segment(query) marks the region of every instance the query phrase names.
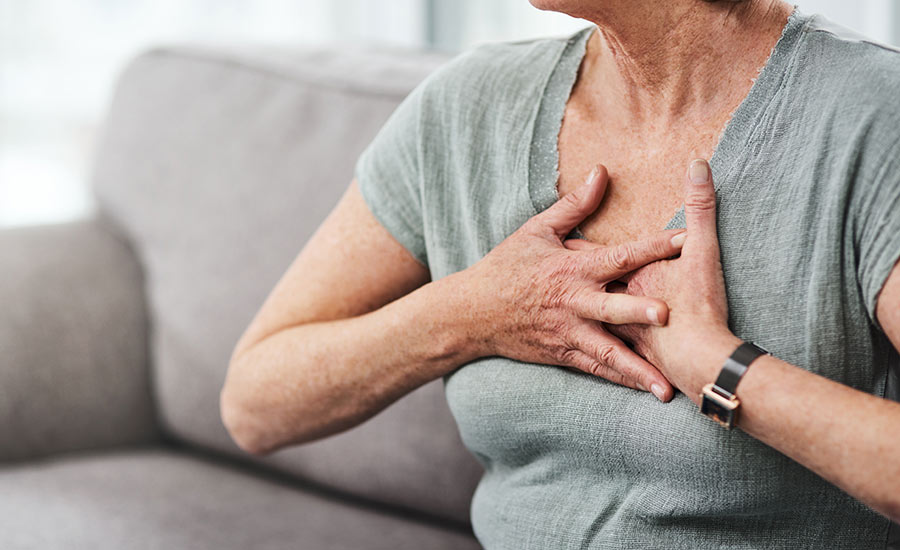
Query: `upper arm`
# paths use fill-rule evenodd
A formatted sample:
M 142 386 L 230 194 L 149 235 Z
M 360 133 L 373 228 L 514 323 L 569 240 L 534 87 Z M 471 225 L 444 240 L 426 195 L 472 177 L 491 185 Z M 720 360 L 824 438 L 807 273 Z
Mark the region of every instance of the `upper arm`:
M 274 288 L 237 344 L 235 355 L 273 334 L 291 326 L 353 317 L 373 311 L 429 282 L 429 270 L 419 261 L 382 226 L 367 207 L 355 179 L 336 206 L 305 246 Z
M 282 330 L 304 324 L 350 318 L 373 311 L 427 283 L 430 279 L 423 219 L 423 205 L 425 164 L 422 145 L 423 125 L 432 135 L 439 128 L 432 116 L 425 116 L 426 97 L 435 81 L 432 75 L 419 84 L 397 107 L 356 161 L 353 181 L 337 205 L 305 246 L 270 294 L 236 346 L 235 355 Z
M 877 300 L 876 310 L 877 320 L 896 349 L 900 351 L 900 261 L 893 268 L 890 274 L 884 284 Z

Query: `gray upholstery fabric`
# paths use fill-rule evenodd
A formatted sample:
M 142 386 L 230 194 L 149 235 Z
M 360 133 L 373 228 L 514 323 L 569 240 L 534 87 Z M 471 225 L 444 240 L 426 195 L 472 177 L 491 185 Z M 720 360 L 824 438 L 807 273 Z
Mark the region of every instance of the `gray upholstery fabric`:
M 219 420 L 218 397 L 233 345 L 267 294 L 350 182 L 356 158 L 409 90 L 445 58 L 432 55 L 398 55 L 356 51 L 320 50 L 303 52 L 245 51 L 226 53 L 194 46 L 153 50 L 135 60 L 123 74 L 108 119 L 93 180 L 102 211 L 112 217 L 133 242 L 145 268 L 152 323 L 153 380 L 165 431 L 196 446 L 240 455 Z M 456 520 L 468 521 L 469 503 L 482 469 L 462 444 L 444 397 L 440 380 L 423 387 L 354 430 L 259 461 L 291 474 L 368 498 L 409 507 Z
M 146 323 L 139 264 L 125 244 L 96 222 L 81 222 L 51 226 L 0 230 L 0 303 L 3 309 L 0 327 L 0 461 L 20 460 L 50 453 L 151 441 L 157 438 L 147 367 Z
M 324 496 L 294 489 L 241 471 L 237 469 L 189 455 L 160 450 L 133 451 L 0 468 L 0 546 L 6 550 L 128 550 L 132 549 L 227 550 L 328 550 L 361 549 L 371 550 L 472 549 L 479 547 L 472 535 L 410 520 Z

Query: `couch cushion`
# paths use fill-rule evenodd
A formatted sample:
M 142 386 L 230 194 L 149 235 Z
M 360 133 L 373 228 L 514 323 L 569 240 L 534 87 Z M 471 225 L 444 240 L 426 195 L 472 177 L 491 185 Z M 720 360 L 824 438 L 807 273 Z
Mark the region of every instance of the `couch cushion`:
M 0 231 L 0 365 L 0 462 L 18 461 L 53 453 L 150 442 L 159 440 L 147 368 L 147 325 L 140 266 L 121 238 L 97 221 L 80 221 L 54 225 L 11 228 Z
M 309 492 L 188 454 L 162 450 L 147 450 L 77 457 L 0 469 L 0 547 L 5 549 L 86 550 L 149 548 L 239 550 L 326 549 L 409 550 L 479 548 L 474 538 L 465 532 L 406 518 L 325 495 Z
M 117 222 L 131 241 L 144 266 L 152 329 L 153 384 L 162 424 L 167 433 L 191 444 L 240 455 L 220 422 L 218 399 L 232 348 L 264 298 L 349 184 L 356 158 L 409 90 L 446 58 L 430 54 L 321 50 L 299 51 L 230 51 L 184 46 L 154 50 L 139 57 L 124 72 L 116 92 L 95 167 L 94 183 L 101 210 Z M 443 395 L 441 380 L 419 389 L 353 431 L 279 453 L 261 462 L 301 477 L 363 496 L 467 522 L 469 501 L 482 469 L 462 444 Z

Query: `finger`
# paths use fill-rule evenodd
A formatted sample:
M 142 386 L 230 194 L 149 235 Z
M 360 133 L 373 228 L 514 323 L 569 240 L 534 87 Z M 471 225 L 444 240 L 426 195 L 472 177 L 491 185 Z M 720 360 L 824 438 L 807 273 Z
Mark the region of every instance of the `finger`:
M 685 186 L 685 215 L 690 244 L 685 246 L 685 250 L 691 254 L 695 254 L 718 257 L 719 253 L 716 224 L 716 198 L 711 171 L 707 162 L 701 158 L 691 162 L 687 174 Z
M 578 251 L 588 251 L 603 248 L 603 246 L 592 242 L 585 239 L 566 239 L 563 244 L 566 248 L 571 250 Z
M 649 324 L 659 326 L 665 325 L 668 318 L 668 308 L 666 303 L 656 298 L 632 296 L 627 294 L 592 291 L 580 296 L 576 296 L 573 302 L 573 308 L 580 317 L 617 325 L 626 324 Z
M 571 362 L 573 367 L 582 372 L 605 379 L 617 384 L 643 391 L 649 391 L 643 384 L 635 380 L 629 378 L 608 366 L 602 364 L 597 360 L 591 356 L 581 351 L 574 351 L 568 356 Z
M 674 389 L 662 373 L 623 343 L 597 327 L 586 325 L 581 333 L 577 345 L 592 361 L 587 372 L 627 386 L 631 382 L 639 389 L 649 389 L 660 401 L 667 402 L 674 394 Z
M 585 261 L 592 272 L 602 278 L 605 282 L 617 279 L 651 262 L 669 258 L 679 253 L 684 242 L 686 234 L 684 230 L 667 230 L 640 241 L 635 241 L 612 247 L 606 247 L 594 251 Z
M 543 212 L 536 216 L 540 221 L 553 230 L 560 239 L 564 238 L 580 223 L 597 209 L 605 193 L 608 182 L 608 172 L 604 165 L 597 165 L 583 185 L 577 189 L 567 194 Z

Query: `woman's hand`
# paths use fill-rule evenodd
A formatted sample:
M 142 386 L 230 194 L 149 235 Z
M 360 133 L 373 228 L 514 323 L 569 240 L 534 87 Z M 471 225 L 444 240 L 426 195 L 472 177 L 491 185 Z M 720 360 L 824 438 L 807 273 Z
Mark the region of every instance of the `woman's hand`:
M 691 162 L 685 181 L 685 213 L 687 228 L 687 238 L 679 258 L 650 264 L 624 277 L 627 284 L 625 295 L 659 297 L 667 302 L 670 312 L 668 323 L 663 327 L 650 327 L 640 324 L 609 327 L 610 331 L 633 345 L 635 351 L 655 365 L 678 388 L 696 402 L 704 385 L 711 381 L 709 372 L 699 369 L 695 363 L 705 349 L 736 347 L 741 343 L 729 330 L 726 295 L 716 228 L 716 197 L 708 164 L 701 159 Z M 584 249 L 583 245 L 568 243 L 570 247 Z
M 457 274 L 458 293 L 466 297 L 476 322 L 470 323 L 478 333 L 472 336 L 483 343 L 483 355 L 499 355 L 523 361 L 571 367 L 634 388 L 652 391 L 662 401 L 670 400 L 674 390 L 664 375 L 606 330 L 603 324 L 643 324 L 661 326 L 666 325 L 668 310 L 666 303 L 656 298 L 605 292 L 607 284 L 649 263 L 679 254 L 684 231 L 666 231 L 645 240 L 614 247 L 595 247 L 587 251 L 571 251 L 564 246 L 563 240 L 579 223 L 596 210 L 606 190 L 608 175 L 606 168 L 599 164 L 581 188 L 565 196 L 547 210 L 535 216 L 472 267 Z
M 900 520 L 899 438 L 884 438 L 900 424 L 900 404 L 860 391 L 769 355 L 759 358 L 741 380 L 738 425 L 742 430 L 796 461 L 892 520 Z M 699 405 L 702 386 L 714 381 L 726 359 L 742 341 L 729 331 L 727 304 L 716 227 L 715 191 L 706 161 L 693 161 L 686 177 L 685 210 L 688 234 L 679 259 L 654 262 L 623 278 L 628 285 L 614 284 L 610 288 L 634 297 L 650 295 L 665 299 L 670 310 L 667 326 L 609 325 L 609 331 L 633 344 L 635 350 L 655 365 L 678 388 Z M 579 240 L 569 240 L 565 246 L 578 251 L 597 250 L 599 246 Z M 896 307 L 900 284 L 895 295 L 886 285 L 887 299 Z M 900 334 L 887 316 L 888 334 Z M 900 343 L 892 337 L 894 346 L 900 349 Z M 894 272 L 900 273 L 900 263 Z

